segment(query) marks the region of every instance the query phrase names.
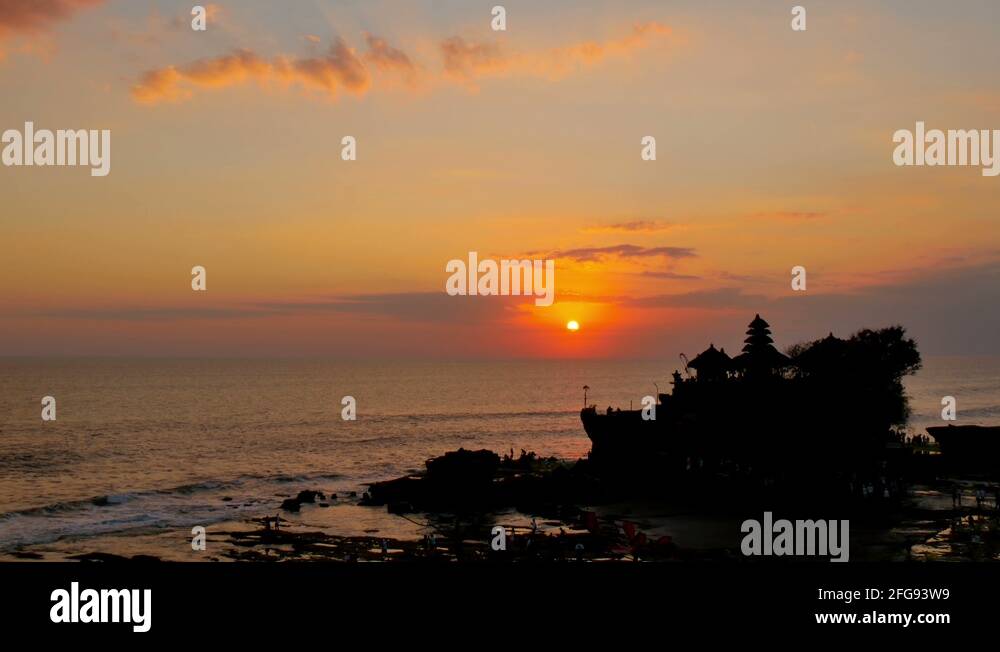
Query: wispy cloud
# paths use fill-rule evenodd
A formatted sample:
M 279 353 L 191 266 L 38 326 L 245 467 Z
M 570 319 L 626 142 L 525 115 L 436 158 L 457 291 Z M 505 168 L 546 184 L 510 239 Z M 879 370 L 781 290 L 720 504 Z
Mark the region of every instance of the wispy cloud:
M 192 97 L 194 90 L 218 89 L 254 81 L 263 85 L 273 84 L 282 87 L 297 85 L 335 96 L 343 89 L 360 96 L 372 89 L 377 76 L 388 81 L 397 77 L 412 86 L 423 80 L 431 81 L 450 80 L 472 86 L 478 78 L 502 75 L 560 77 L 609 57 L 623 55 L 670 35 L 670 28 L 655 22 L 636 25 L 626 37 L 601 43 L 589 41 L 542 51 L 514 52 L 497 43 L 470 42 L 457 35 L 440 42 L 441 72 L 427 72 L 430 68 L 417 62 L 403 50 L 372 34 L 365 34 L 366 51 L 362 55 L 338 37 L 324 57 L 263 56 L 251 49 L 243 49 L 221 56 L 202 59 L 184 65 L 170 65 L 147 71 L 132 88 L 132 96 L 138 103 L 149 104 L 183 101 Z
M 601 303 L 639 310 L 696 310 L 740 314 L 730 326 L 715 326 L 716 336 L 727 335 L 737 344 L 744 324 L 758 311 L 770 321 L 781 346 L 821 336 L 830 331 L 844 336 L 862 327 L 878 327 L 899 323 L 907 327 L 924 352 L 951 353 L 997 353 L 1000 349 L 995 336 L 1000 330 L 1000 308 L 984 298 L 994 296 L 1000 283 L 1000 264 L 994 261 L 968 267 L 937 269 L 920 277 L 850 291 L 826 293 L 815 291 L 769 296 L 734 286 L 727 286 L 643 297 L 594 296 L 561 290 L 559 301 Z M 532 297 L 452 297 L 437 291 L 328 296 L 290 300 L 283 299 L 248 301 L 225 305 L 140 306 L 116 305 L 0 313 L 0 326 L 10 320 L 40 318 L 66 321 L 74 331 L 87 326 L 109 329 L 114 322 L 156 322 L 172 327 L 188 322 L 203 323 L 228 334 L 236 321 L 281 319 L 282 328 L 290 324 L 312 324 L 326 316 L 330 325 L 350 323 L 401 335 L 392 342 L 400 352 L 421 353 L 424 342 L 404 344 L 415 325 L 427 325 L 428 337 L 439 328 L 507 328 L 530 302 Z M 653 318 L 642 318 L 636 335 L 659 341 L 664 333 Z M 704 346 L 706 334 L 701 324 L 697 333 L 691 333 L 692 346 Z M 454 344 L 455 330 L 448 330 L 442 350 Z M 356 314 L 362 321 L 338 319 L 337 314 Z M 244 343 L 238 351 L 260 353 L 258 349 Z M 478 349 L 470 343 L 469 354 L 495 349 Z M 384 341 L 372 352 L 384 351 Z
M 675 280 L 696 280 L 701 278 L 700 276 L 684 274 L 668 271 L 661 271 L 647 270 L 640 273 L 641 276 L 660 279 Z
M 603 260 L 609 258 L 619 258 L 628 259 L 664 257 L 670 259 L 688 258 L 698 256 L 693 248 L 664 246 L 656 247 L 647 247 L 631 244 L 619 244 L 602 247 L 584 247 L 553 251 L 545 254 L 548 258 L 573 260 L 579 262 L 590 262 Z M 532 255 L 540 252 L 532 252 Z
M 626 232 L 626 233 L 645 232 L 655 232 L 664 231 L 674 227 L 675 225 L 669 222 L 654 220 L 638 220 L 619 223 L 586 227 L 583 231 L 589 233 Z
M 365 56 L 365 60 L 371 63 L 378 70 L 384 72 L 398 72 L 410 83 L 414 82 L 417 71 L 417 67 L 408 55 L 401 50 L 392 46 L 385 39 L 366 33 L 365 38 L 368 47 L 368 51 Z
M 77 308 L 62 308 L 34 311 L 19 316 L 33 316 L 67 320 L 136 322 L 240 320 L 347 313 L 388 317 L 407 322 L 466 323 L 497 322 L 515 314 L 519 307 L 534 300 L 529 296 L 505 297 L 492 297 L 485 301 L 467 297 L 452 297 L 442 291 L 360 294 L 289 300 L 264 300 L 206 307 L 189 305 L 163 306 L 120 305 L 116 306 Z
M 729 282 L 764 284 L 774 284 L 778 282 L 774 276 L 770 276 L 750 274 L 742 274 L 725 271 L 718 271 L 711 275 L 714 277 Z
M 761 295 L 745 294 L 740 288 L 732 287 L 701 290 L 682 293 L 664 294 L 638 298 L 631 298 L 623 301 L 624 304 L 644 308 L 687 308 L 722 309 L 751 308 L 770 303 L 770 299 Z
M 411 292 L 366 294 L 343 296 L 314 301 L 255 303 L 253 308 L 270 310 L 282 314 L 311 313 L 352 313 L 387 316 L 404 321 L 456 323 L 494 322 L 503 319 L 504 315 L 512 315 L 519 305 L 533 301 L 532 297 L 490 297 L 485 302 L 475 298 L 450 296 L 442 292 Z
M 341 39 L 336 39 L 324 57 L 290 58 L 282 56 L 266 59 L 249 50 L 243 49 L 223 56 L 198 60 L 181 68 L 170 66 L 146 72 L 132 90 L 132 96 L 137 102 L 148 104 L 186 100 L 191 97 L 193 88 L 222 88 L 255 81 L 261 84 L 275 83 L 281 85 L 298 84 L 306 88 L 318 90 L 333 96 L 343 90 L 362 95 L 371 85 L 371 76 L 368 68 L 356 52 Z M 384 58 L 391 52 L 379 39 L 375 44 L 381 48 L 374 56 Z
M 603 42 L 586 41 L 540 51 L 513 51 L 496 42 L 470 42 L 459 36 L 448 38 L 440 43 L 446 73 L 455 78 L 470 83 L 479 78 L 517 74 L 546 77 L 561 77 L 571 73 L 583 66 L 591 65 L 611 57 L 626 55 L 635 50 L 649 46 L 654 42 L 671 36 L 673 32 L 670 27 L 654 21 L 634 25 L 631 31 L 624 37 Z
M 457 77 L 469 79 L 486 74 L 502 72 L 507 69 L 509 60 L 497 43 L 470 43 L 460 36 L 453 36 L 441 42 L 440 46 L 445 70 L 449 74 Z

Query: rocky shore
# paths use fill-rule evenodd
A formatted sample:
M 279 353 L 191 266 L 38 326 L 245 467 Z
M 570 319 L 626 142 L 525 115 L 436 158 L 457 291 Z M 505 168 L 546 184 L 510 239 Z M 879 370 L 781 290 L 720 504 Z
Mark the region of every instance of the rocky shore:
M 50 561 L 60 559 L 87 562 L 224 561 L 443 562 L 554 562 L 715 560 L 748 561 L 739 553 L 740 525 L 755 496 L 734 497 L 723 480 L 694 477 L 661 483 L 660 491 L 650 493 L 648 483 L 624 483 L 601 476 L 587 460 L 571 462 L 524 452 L 500 456 L 488 450 L 458 450 L 426 461 L 425 471 L 371 484 L 363 494 L 303 488 L 293 495 L 275 496 L 274 511 L 257 517 L 207 526 L 207 547 L 201 552 L 192 551 L 190 533 L 180 530 L 64 542 L 10 551 L 6 559 Z M 851 560 L 1000 560 L 1000 512 L 995 503 L 996 487 L 975 479 L 926 478 L 910 486 L 902 498 L 844 506 L 851 521 Z

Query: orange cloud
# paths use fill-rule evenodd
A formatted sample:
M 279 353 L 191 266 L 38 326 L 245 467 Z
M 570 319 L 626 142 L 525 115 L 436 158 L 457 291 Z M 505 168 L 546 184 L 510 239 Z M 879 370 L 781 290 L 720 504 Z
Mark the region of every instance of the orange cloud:
M 601 43 L 588 41 L 538 52 L 508 53 L 497 43 L 471 43 L 458 36 L 447 39 L 441 43 L 445 72 L 454 78 L 471 81 L 477 78 L 510 74 L 523 74 L 550 77 L 560 77 L 572 72 L 582 65 L 591 65 L 609 57 L 626 55 L 632 51 L 649 46 L 654 40 L 667 37 L 673 34 L 671 28 L 654 21 L 635 25 L 630 33 L 622 38 Z
M 583 247 L 553 251 L 545 254 L 546 258 L 567 259 L 579 262 L 593 262 L 613 258 L 628 259 L 662 257 L 669 259 L 691 258 L 697 256 L 696 251 L 689 247 L 677 247 L 669 246 L 647 247 L 631 244 L 620 244 L 616 245 L 593 247 Z M 529 252 L 529 255 L 534 255 L 539 252 Z
M 171 66 L 146 72 L 132 90 L 132 97 L 140 103 L 151 104 L 166 101 L 178 101 L 187 99 L 192 95 L 191 87 L 219 88 L 237 85 L 252 81 L 260 83 L 298 84 L 334 95 L 342 89 L 358 94 L 366 92 L 372 83 L 369 71 L 353 49 L 338 38 L 324 57 L 295 59 L 281 56 L 268 60 L 249 50 L 240 50 L 228 55 L 200 60 L 180 68 Z
M 635 221 L 589 227 L 582 230 L 587 233 L 633 232 L 655 232 L 667 230 L 676 226 L 669 222 L 649 220 L 637 220 Z
M 408 80 L 412 80 L 417 70 L 414 64 L 406 53 L 391 46 L 383 39 L 370 34 L 365 34 L 366 40 L 369 49 L 364 58 L 382 72 L 396 71 L 402 73 Z
M 35 34 L 46 31 L 52 24 L 69 18 L 79 10 L 101 5 L 105 0 L 0 0 L 0 41 L 15 34 Z M 0 62 L 5 58 L 4 50 L 0 46 Z
M 11 32 L 37 32 L 48 28 L 52 23 L 67 19 L 79 10 L 103 4 L 104 0 L 0 0 L 0 34 Z
M 224 9 L 220 5 L 214 4 L 208 4 L 204 6 L 206 10 L 206 16 L 210 23 L 215 23 L 224 14 Z
M 470 78 L 479 75 L 504 71 L 508 66 L 509 58 L 503 55 L 499 46 L 495 44 L 481 43 L 467 43 L 461 36 L 455 36 L 441 42 L 441 47 L 444 63 L 445 71 L 453 76 Z
M 367 51 L 362 56 L 338 37 L 326 56 L 317 58 L 298 58 L 283 56 L 266 59 L 249 50 L 240 50 L 228 55 L 202 60 L 183 66 L 169 66 L 146 72 L 132 89 L 132 96 L 138 103 L 153 104 L 166 101 L 180 101 L 190 98 L 194 88 L 221 88 L 253 81 L 264 84 L 274 82 L 284 85 L 298 84 L 333 95 L 343 89 L 361 96 L 369 90 L 376 75 L 397 75 L 412 86 L 424 70 L 403 51 L 374 35 L 366 34 Z M 637 25 L 623 38 L 602 43 L 589 41 L 540 52 L 509 54 L 496 44 L 468 42 L 457 36 L 442 41 L 443 72 L 436 77 L 470 83 L 479 77 L 509 73 L 558 77 L 569 73 L 581 65 L 591 64 L 611 56 L 621 55 L 650 44 L 653 39 L 671 35 L 670 28 L 655 22 Z M 315 36 L 306 36 L 307 41 L 315 42 Z

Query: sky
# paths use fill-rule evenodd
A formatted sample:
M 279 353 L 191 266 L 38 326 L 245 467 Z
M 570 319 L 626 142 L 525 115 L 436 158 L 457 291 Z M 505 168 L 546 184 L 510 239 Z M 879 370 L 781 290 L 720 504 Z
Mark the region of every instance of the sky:
M 191 2 L 100 0 L 0 0 L 0 129 L 111 129 L 112 167 L 108 177 L 92 177 L 84 167 L 0 167 L 0 355 L 289 356 L 460 358 L 671 358 L 716 344 L 736 351 L 755 312 L 770 321 L 778 346 L 894 324 L 904 325 L 925 354 L 1000 354 L 1000 177 L 984 177 L 978 167 L 896 167 L 892 134 L 922 121 L 941 129 L 1000 129 L 1000 44 L 995 37 L 1000 7 L 995 1 L 805 1 L 807 30 L 792 31 L 791 2 L 516 0 L 221 2 L 209 5 L 207 31 L 191 30 Z M 472 251 L 481 257 L 555 259 L 555 304 L 546 308 L 525 297 L 448 296 L 446 264 Z M 491 7 L 506 8 L 507 31 L 491 30 Z M 192 267 L 206 268 L 207 292 L 191 290 Z M 342 137 L 357 139 L 357 161 L 341 160 Z M 792 291 L 791 268 L 806 267 L 807 290 Z M 656 161 L 640 157 L 644 136 L 656 137 Z

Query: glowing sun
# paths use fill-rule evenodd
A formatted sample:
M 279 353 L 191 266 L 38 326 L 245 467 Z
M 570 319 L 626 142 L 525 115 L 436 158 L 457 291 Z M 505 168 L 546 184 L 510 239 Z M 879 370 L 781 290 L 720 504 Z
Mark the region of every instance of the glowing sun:
M 579 323 L 574 320 L 570 320 L 572 321 L 567 322 L 566 327 L 568 330 L 573 331 L 578 331 L 580 327 Z

